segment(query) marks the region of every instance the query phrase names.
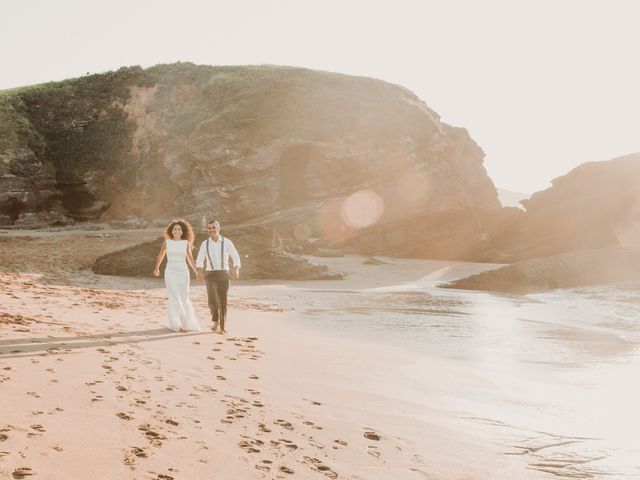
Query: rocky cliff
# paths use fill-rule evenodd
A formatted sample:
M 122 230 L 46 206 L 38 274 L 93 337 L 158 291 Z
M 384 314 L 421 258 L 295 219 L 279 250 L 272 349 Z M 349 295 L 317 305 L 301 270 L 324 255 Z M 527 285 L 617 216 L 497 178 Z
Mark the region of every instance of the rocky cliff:
M 0 225 L 22 227 L 87 220 L 108 221 L 133 215 L 150 220 L 184 215 L 192 220 L 216 216 L 226 224 L 261 223 L 279 228 L 282 233 L 300 238 L 324 236 L 341 241 L 369 227 L 427 212 L 498 209 L 496 189 L 483 168 L 483 153 L 465 130 L 442 123 L 438 115 L 407 89 L 378 80 L 295 68 L 270 66 L 252 67 L 211 67 L 180 63 L 143 69 L 136 67 L 59 82 L 0 92 Z
M 487 272 L 454 282 L 449 286 L 453 288 L 522 292 L 633 280 L 640 280 L 640 154 L 633 154 L 607 161 L 585 163 L 563 176 L 553 180 L 551 187 L 522 202 L 527 212 L 514 215 L 509 222 L 501 222 L 502 228 L 494 231 L 492 246 L 500 246 L 494 258 L 503 258 L 504 262 L 518 262 L 501 269 Z
M 536 193 L 529 199 L 522 202 L 527 211 L 526 234 L 537 242 L 536 253 L 542 254 L 555 253 L 583 248 L 599 247 L 613 243 L 629 244 L 636 241 L 640 224 L 640 154 L 633 154 L 606 161 L 584 163 L 567 174 L 552 181 L 552 188 Z
M 582 249 L 591 249 L 616 244 L 635 249 L 640 245 L 640 154 L 633 154 L 606 161 L 584 163 L 563 176 L 554 179 L 550 188 L 532 195 L 530 199 L 521 201 L 527 212 L 511 222 L 502 240 L 504 253 L 513 260 L 534 258 Z

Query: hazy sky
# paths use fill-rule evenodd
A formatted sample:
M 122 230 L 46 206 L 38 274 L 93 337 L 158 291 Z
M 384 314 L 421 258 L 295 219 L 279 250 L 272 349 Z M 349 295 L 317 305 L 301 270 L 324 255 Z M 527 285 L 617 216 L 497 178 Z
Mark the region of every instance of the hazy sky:
M 640 149 L 640 1 L 634 0 L 503 0 L 412 0 L 236 0 L 228 1 L 208 0 L 109 0 L 3 0 L 0 39 L 2 66 L 0 89 L 78 76 L 136 64 L 144 67 L 181 60 L 210 65 L 265 64 L 293 65 L 378 78 L 409 87 L 449 124 L 465 127 L 486 153 L 485 166 L 498 187 L 529 193 L 548 187 L 549 181 L 585 161 L 605 160 Z

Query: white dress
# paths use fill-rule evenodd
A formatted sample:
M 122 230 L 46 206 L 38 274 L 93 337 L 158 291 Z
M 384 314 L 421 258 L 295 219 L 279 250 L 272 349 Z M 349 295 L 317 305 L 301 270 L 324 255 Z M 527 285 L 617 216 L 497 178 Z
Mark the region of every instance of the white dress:
M 168 321 L 167 328 L 177 331 L 181 328 L 185 330 L 194 331 L 199 331 L 200 327 L 188 294 L 189 293 L 190 277 L 186 259 L 188 244 L 188 240 L 166 240 L 166 247 L 167 263 L 164 275 L 168 298 Z

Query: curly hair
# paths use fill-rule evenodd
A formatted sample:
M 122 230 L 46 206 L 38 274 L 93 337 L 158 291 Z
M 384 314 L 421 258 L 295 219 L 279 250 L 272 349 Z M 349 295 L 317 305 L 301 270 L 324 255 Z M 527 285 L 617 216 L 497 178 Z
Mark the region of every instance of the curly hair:
M 164 233 L 165 239 L 173 239 L 172 233 L 171 233 L 175 225 L 180 225 L 182 229 L 181 239 L 188 241 L 192 246 L 195 238 L 194 232 L 192 227 L 188 221 L 184 219 L 175 219 L 170 222 L 166 228 Z

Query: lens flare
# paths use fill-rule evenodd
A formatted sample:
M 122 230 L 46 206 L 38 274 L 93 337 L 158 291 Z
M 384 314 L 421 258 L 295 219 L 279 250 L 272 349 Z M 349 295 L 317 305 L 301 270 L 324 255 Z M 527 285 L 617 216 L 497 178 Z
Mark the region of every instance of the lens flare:
M 341 212 L 341 216 L 345 224 L 349 227 L 359 229 L 368 227 L 374 225 L 380 218 L 384 211 L 384 203 L 378 194 L 371 190 L 363 190 L 355 193 L 348 197 L 342 205 Z

